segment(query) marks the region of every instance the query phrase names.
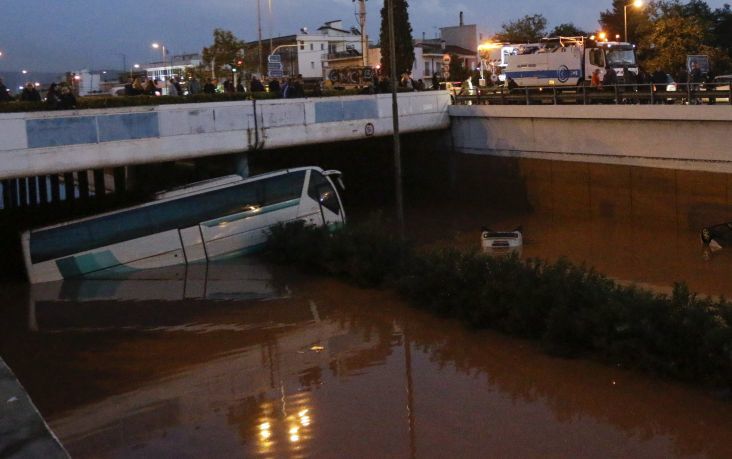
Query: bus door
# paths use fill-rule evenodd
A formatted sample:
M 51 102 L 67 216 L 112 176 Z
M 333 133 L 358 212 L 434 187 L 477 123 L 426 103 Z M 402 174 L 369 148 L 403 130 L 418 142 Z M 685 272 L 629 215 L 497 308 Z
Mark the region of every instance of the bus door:
M 187 263 L 202 262 L 207 262 L 207 253 L 200 224 L 179 230 L 182 247 L 185 255 L 185 259 Z
M 345 214 L 342 208 L 339 196 L 329 179 L 316 170 L 310 170 L 310 179 L 308 187 L 308 195 L 319 204 L 322 220 L 322 224 L 328 225 L 345 223 Z

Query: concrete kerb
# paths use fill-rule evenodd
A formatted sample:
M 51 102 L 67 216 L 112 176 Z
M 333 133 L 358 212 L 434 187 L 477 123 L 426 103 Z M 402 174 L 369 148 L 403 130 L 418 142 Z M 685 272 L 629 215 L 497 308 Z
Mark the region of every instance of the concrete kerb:
M 68 453 L 47 424 L 12 371 L 0 357 L 0 457 L 5 458 L 70 458 Z

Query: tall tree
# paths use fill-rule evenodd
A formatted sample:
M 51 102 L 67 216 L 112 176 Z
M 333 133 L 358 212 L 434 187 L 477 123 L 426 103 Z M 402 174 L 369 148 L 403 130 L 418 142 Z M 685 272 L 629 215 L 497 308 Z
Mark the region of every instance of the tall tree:
M 244 42 L 240 40 L 230 31 L 222 29 L 216 28 L 213 33 L 214 43 L 209 47 L 203 48 L 202 55 L 203 61 L 209 64 L 214 72 L 226 65 L 231 65 L 243 54 Z
M 536 42 L 541 38 L 546 36 L 546 32 L 547 20 L 542 14 L 536 14 L 532 16 L 527 15 L 520 19 L 502 24 L 502 28 L 500 32 L 495 35 L 494 39 L 498 41 L 514 43 L 521 43 Z
M 411 72 L 415 59 L 412 35 L 412 28 L 409 21 L 407 0 L 384 0 L 384 6 L 381 10 L 382 21 L 381 22 L 380 40 L 381 48 L 381 70 L 384 75 L 391 76 L 391 55 L 388 22 L 388 7 L 391 2 L 394 8 L 393 12 L 395 36 L 395 51 L 397 75 L 406 72 Z
M 687 55 L 694 54 L 704 54 L 710 57 L 713 72 L 718 73 L 729 70 L 730 66 L 729 46 L 725 47 L 723 43 L 717 42 L 717 20 L 724 20 L 724 16 L 717 17 L 719 10 L 713 12 L 704 1 L 694 0 L 684 4 L 677 0 L 658 2 L 654 18 L 653 27 L 650 37 L 650 41 L 654 46 L 654 52 L 647 62 L 652 66 L 657 66 L 672 72 L 685 65 Z

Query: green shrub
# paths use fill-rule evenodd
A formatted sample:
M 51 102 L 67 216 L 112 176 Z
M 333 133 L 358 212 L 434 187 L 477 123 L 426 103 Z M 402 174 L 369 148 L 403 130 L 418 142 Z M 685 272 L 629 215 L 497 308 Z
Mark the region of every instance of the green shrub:
M 368 224 L 351 226 L 332 234 L 325 228 L 306 227 L 302 222 L 273 227 L 268 244 L 268 252 L 275 261 L 286 261 L 351 280 L 362 286 L 395 288 L 416 307 L 447 317 L 457 318 L 474 328 L 489 328 L 540 341 L 547 352 L 563 356 L 592 355 L 609 362 L 640 369 L 683 380 L 711 383 L 729 388 L 732 384 L 732 305 L 722 298 L 716 301 L 694 295 L 685 284 L 676 284 L 672 296 L 658 295 L 633 286 L 623 287 L 588 267 L 575 265 L 564 259 L 551 263 L 532 259 L 524 261 L 515 256 L 496 258 L 475 251 L 467 252 L 451 249 L 417 252 L 372 220 Z

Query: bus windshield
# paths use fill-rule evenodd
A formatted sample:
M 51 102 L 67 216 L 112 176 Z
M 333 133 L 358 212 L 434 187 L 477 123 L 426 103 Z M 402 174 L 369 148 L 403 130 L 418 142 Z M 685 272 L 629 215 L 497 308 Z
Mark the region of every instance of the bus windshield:
M 608 64 L 612 67 L 632 66 L 636 66 L 636 62 L 634 50 L 630 49 L 613 48 L 606 50 L 606 60 Z

